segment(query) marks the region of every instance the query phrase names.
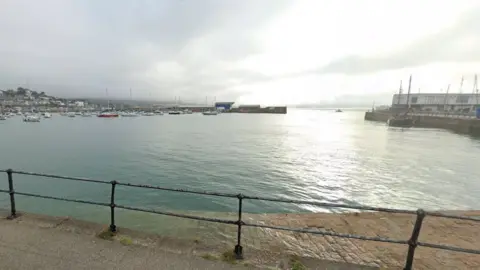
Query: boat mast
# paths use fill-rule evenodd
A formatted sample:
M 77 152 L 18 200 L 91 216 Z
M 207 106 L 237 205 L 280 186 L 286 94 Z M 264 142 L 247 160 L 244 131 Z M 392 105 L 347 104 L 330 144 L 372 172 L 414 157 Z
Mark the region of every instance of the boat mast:
M 410 75 L 409 82 L 408 90 L 407 95 L 407 104 L 406 102 L 407 106 L 406 104 L 407 108 L 407 113 L 410 108 L 410 101 L 409 103 L 411 89 L 412 75 Z
M 107 108 L 109 111 L 110 107 L 110 103 L 108 95 L 108 88 L 106 88 L 105 92 L 106 90 L 107 104 Z
M 459 90 L 459 93 L 462 93 L 463 84 L 464 80 L 464 77 L 462 76 Z
M 447 88 L 444 100 L 444 111 L 446 111 L 447 107 L 446 109 L 448 101 L 448 96 L 450 87 L 450 83 Z
M 400 86 L 399 90 L 398 97 L 397 105 L 401 104 L 400 103 L 402 92 L 403 92 L 402 87 L 402 79 L 400 82 Z
M 479 104 L 479 95 L 478 91 L 479 93 L 478 87 L 477 74 L 475 74 L 474 83 L 474 87 L 473 91 L 474 91 L 476 99 L 476 106 L 480 105 Z

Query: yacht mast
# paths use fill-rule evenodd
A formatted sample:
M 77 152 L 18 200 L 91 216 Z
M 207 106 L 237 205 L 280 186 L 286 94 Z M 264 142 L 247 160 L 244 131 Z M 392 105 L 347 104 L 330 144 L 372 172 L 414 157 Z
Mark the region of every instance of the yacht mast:
M 402 87 L 402 79 L 400 82 L 400 86 L 399 90 L 398 97 L 397 105 L 401 104 L 400 103 L 402 92 L 403 92 Z
M 410 108 L 410 100 L 409 102 L 411 90 L 412 75 L 410 75 L 409 82 L 407 97 L 407 112 Z

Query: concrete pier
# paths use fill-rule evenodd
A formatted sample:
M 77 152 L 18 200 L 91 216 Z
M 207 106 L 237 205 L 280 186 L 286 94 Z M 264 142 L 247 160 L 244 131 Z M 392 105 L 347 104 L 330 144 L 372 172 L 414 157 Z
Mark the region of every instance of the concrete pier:
M 458 115 L 427 114 L 421 113 L 411 113 L 410 116 L 415 120 L 414 127 L 431 128 L 435 128 L 444 129 L 452 131 L 456 133 L 465 134 L 476 136 L 480 136 L 480 119 Z M 366 112 L 364 120 L 385 122 L 394 115 L 390 112 L 386 111 L 377 111 L 373 112 Z

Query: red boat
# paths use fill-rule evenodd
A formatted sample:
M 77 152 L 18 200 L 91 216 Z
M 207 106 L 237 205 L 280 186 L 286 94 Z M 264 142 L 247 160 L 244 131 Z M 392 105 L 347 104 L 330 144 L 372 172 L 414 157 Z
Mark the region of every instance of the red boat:
M 112 112 L 103 112 L 99 114 L 98 117 L 107 118 L 113 118 L 118 117 L 120 116 L 116 113 Z

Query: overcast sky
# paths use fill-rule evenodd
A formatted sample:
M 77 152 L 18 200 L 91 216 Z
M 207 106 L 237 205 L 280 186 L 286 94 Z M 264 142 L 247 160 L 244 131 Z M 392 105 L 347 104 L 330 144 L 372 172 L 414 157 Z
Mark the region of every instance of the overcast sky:
M 296 0 L 137 0 L 133 1 L 103 0 L 0 0 L 0 89 L 28 86 L 32 89 L 66 97 L 104 97 L 106 87 L 110 96 L 120 98 L 129 97 L 130 87 L 134 98 L 147 98 L 168 100 L 178 96 L 184 101 L 203 102 L 207 96 L 210 101 L 231 100 L 239 103 L 274 104 L 290 104 L 338 101 L 342 96 L 369 95 L 376 98 L 383 95 L 388 102 L 402 79 L 406 88 L 409 74 L 413 74 L 413 92 L 437 92 L 451 83 L 453 91 L 458 91 L 461 75 L 465 75 L 464 92 L 472 92 L 473 76 L 480 68 L 480 1 L 476 0 L 400 0 Z

